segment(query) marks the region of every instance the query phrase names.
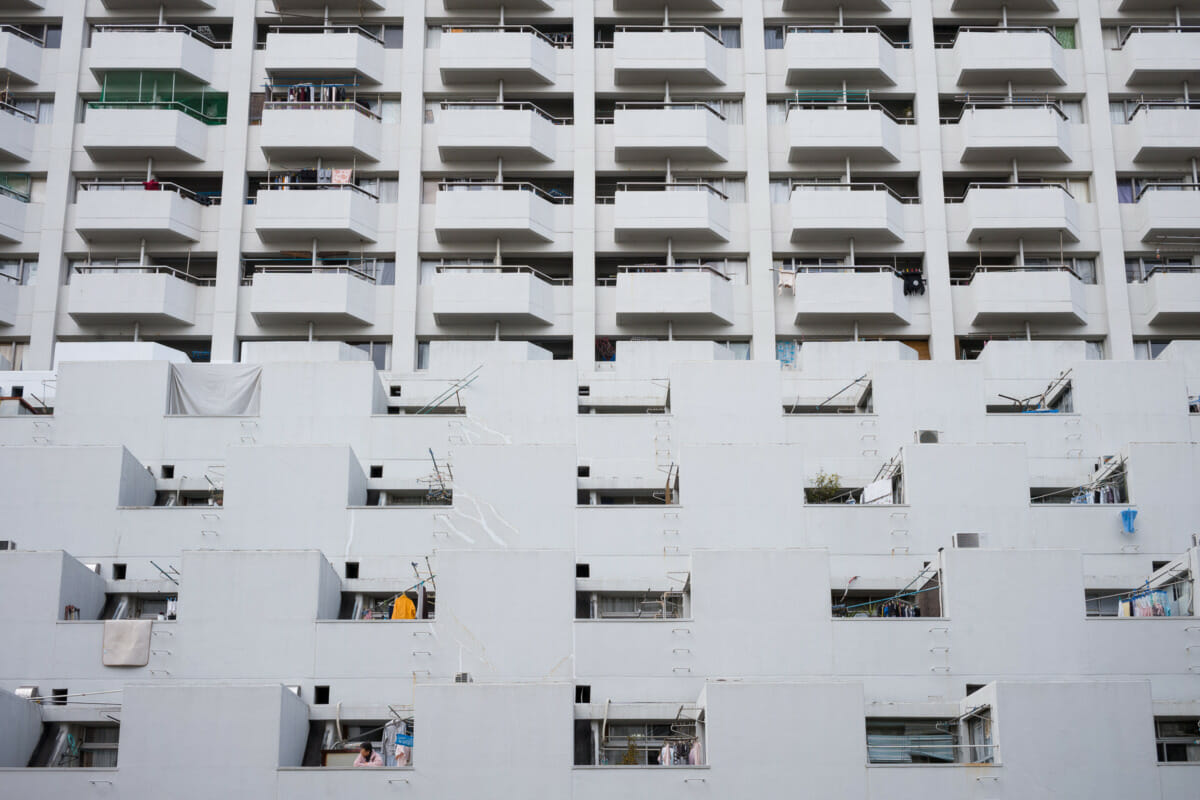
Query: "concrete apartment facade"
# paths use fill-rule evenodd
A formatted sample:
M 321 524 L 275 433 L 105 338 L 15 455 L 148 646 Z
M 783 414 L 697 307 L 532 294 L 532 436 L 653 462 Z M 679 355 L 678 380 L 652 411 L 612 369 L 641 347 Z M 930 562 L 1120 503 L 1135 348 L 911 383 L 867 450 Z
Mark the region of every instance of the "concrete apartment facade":
M 463 0 L 0 0 L 0 783 L 0 796 L 17 798 L 806 797 L 838 799 L 1195 798 L 1200 791 L 1200 629 L 1193 598 L 1200 569 L 1200 118 L 1200 10 L 1152 0 L 673 0 L 669 1 Z M 360 742 L 371 742 L 383 766 L 352 767 Z

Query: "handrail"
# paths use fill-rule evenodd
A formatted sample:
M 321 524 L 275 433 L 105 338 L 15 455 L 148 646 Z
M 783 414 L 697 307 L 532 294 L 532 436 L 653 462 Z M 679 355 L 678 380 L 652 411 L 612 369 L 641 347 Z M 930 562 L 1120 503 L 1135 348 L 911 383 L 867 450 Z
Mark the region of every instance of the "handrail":
M 548 283 L 566 286 L 571 284 L 571 278 L 554 278 L 532 267 L 525 265 L 500 265 L 462 264 L 448 263 L 435 266 L 435 272 L 440 273 L 452 271 L 467 271 L 485 274 L 511 274 L 528 273 Z
M 1200 273 L 1200 266 L 1190 265 L 1158 265 L 1147 270 L 1143 278 L 1134 282 L 1144 283 L 1151 277 L 1156 274 L 1191 274 Z
M 30 114 L 5 101 L 0 100 L 0 111 L 14 115 L 14 116 L 23 117 L 31 122 L 36 123 L 37 119 L 36 115 Z
M 649 109 L 669 110 L 702 109 L 708 111 L 719 119 L 725 121 L 726 117 L 711 105 L 701 101 L 690 102 L 686 101 L 624 101 L 615 103 L 615 110 L 626 110 Z
M 1056 188 L 1062 191 L 1069 197 L 1074 197 L 1064 183 L 1053 182 L 1035 183 L 989 182 L 971 182 L 966 188 L 963 194 L 957 197 L 946 196 L 945 203 L 961 203 L 965 201 L 971 189 L 1031 189 Z
M 1069 121 L 1069 117 L 1063 109 L 1059 100 L 1050 98 L 1015 98 L 965 95 L 953 98 L 962 102 L 963 106 L 957 117 L 943 117 L 939 120 L 944 123 L 960 121 L 967 110 L 982 109 L 1017 108 L 1047 108 L 1055 112 L 1065 121 Z
M 381 121 L 381 117 L 356 101 L 348 100 L 346 101 L 266 101 L 263 105 L 264 110 L 270 109 L 275 110 L 353 110 L 373 120 Z
M 204 35 L 198 31 L 186 25 L 174 24 L 98 24 L 92 26 L 93 32 L 110 32 L 153 33 L 157 32 L 168 33 L 184 33 L 215 49 L 230 49 L 232 42 L 221 42 Z
M 0 272 L 0 278 L 5 279 L 17 284 L 17 285 L 21 285 L 21 275 L 15 275 L 3 272 Z
M 980 32 L 987 33 L 1035 33 L 1040 32 L 1048 35 L 1061 46 L 1055 32 L 1052 28 L 1043 26 L 962 26 L 955 34 L 954 39 L 948 42 L 941 42 L 935 43 L 935 48 L 941 49 L 952 48 L 957 44 L 958 38 L 962 33 Z
M 375 275 L 347 266 L 321 266 L 317 265 L 299 266 L 276 266 L 269 265 L 265 266 L 250 266 L 251 275 L 258 273 L 268 274 L 272 273 L 281 274 L 345 274 L 350 275 L 369 283 L 375 284 L 377 280 Z
M 887 184 L 875 182 L 827 183 L 790 179 L 790 187 L 793 191 L 797 188 L 812 188 L 820 190 L 861 191 L 884 191 L 900 202 L 906 204 L 918 204 L 920 201 L 919 197 L 901 195 Z
M 206 124 L 220 125 L 228 122 L 226 117 L 209 116 L 198 110 L 181 102 L 170 100 L 163 101 L 90 101 L 86 104 L 88 109 L 158 109 L 179 111 Z
M 556 39 L 544 33 L 532 25 L 480 25 L 442 25 L 442 33 L 494 32 L 531 33 L 554 47 L 564 49 L 573 47 L 573 42 L 570 36 L 564 35 L 560 38 Z
M 220 196 L 202 196 L 196 192 L 173 182 L 144 181 L 136 180 L 103 180 L 95 179 L 87 181 L 79 181 L 78 188 L 83 191 L 98 191 L 107 190 L 130 191 L 151 191 L 174 192 L 183 197 L 203 205 L 219 204 Z M 155 188 L 150 188 L 147 184 L 153 183 Z
M 77 264 L 72 267 L 72 271 L 78 274 L 107 273 L 122 271 L 144 274 L 168 274 L 190 283 L 201 286 L 213 286 L 217 283 L 215 278 L 202 278 L 172 267 L 160 265 L 146 265 L 136 264 L 124 265 L 118 263 L 98 265 Z
M 977 274 L 991 272 L 1066 272 L 1082 282 L 1081 276 L 1072 266 L 1063 264 L 1054 265 L 981 265 L 974 267 L 965 282 L 958 283 L 957 285 L 969 285 L 974 279 Z
M 724 200 L 729 200 L 728 196 L 707 182 L 675 182 L 669 183 L 661 182 L 638 181 L 634 182 L 618 182 L 616 191 L 694 191 L 705 190 Z
M 851 26 L 841 25 L 788 25 L 784 34 L 797 33 L 875 33 L 891 46 L 896 49 L 911 49 L 911 42 L 901 42 L 893 39 L 877 26 L 873 25 L 855 25 Z
M 556 125 L 573 125 L 573 117 L 556 117 L 550 114 L 532 102 L 524 101 L 441 101 L 441 109 L 461 108 L 466 110 L 484 108 L 506 110 L 529 110 Z
M 617 267 L 618 273 L 676 272 L 708 272 L 727 281 L 733 280 L 730 276 L 708 265 L 664 265 L 646 264 L 644 265 L 626 265 Z
M 1180 100 L 1138 101 L 1126 117 L 1127 122 L 1131 121 L 1140 111 L 1158 108 L 1169 109 L 1193 109 L 1200 110 L 1200 101 L 1178 99 Z
M 923 738 L 940 739 L 942 735 L 932 734 L 868 734 L 867 750 L 869 762 L 876 765 L 888 765 L 906 762 L 880 761 L 870 761 L 871 750 L 925 751 L 952 750 L 956 764 L 974 764 L 999 766 L 996 758 L 999 748 L 998 744 L 954 744 L 937 741 L 914 741 Z M 874 735 L 885 735 L 892 739 L 901 737 L 914 740 L 907 744 L 888 745 L 871 743 L 870 738 Z M 987 761 L 972 762 L 959 760 L 960 750 L 986 752 Z
M 6 24 L 0 24 L 0 33 L 10 33 L 33 43 L 40 47 L 45 47 L 45 41 L 29 33 L 14 25 Z
M 789 112 L 793 108 L 809 110 L 821 110 L 841 108 L 851 110 L 855 109 L 874 110 L 881 112 L 890 119 L 898 124 L 915 124 L 915 117 L 899 117 L 881 103 L 876 101 L 857 101 L 849 100 L 828 102 L 819 100 L 802 101 L 798 100 L 788 100 L 786 106 Z
M 1200 26 L 1188 25 L 1135 25 L 1128 28 L 1119 39 L 1117 45 L 1114 49 L 1119 50 L 1123 48 L 1132 34 L 1142 32 L 1158 33 L 1175 32 L 1200 32 Z
M 7 196 L 24 203 L 31 203 L 31 197 L 28 193 L 24 194 L 10 187 L 0 184 L 0 195 Z
M 379 199 L 377 195 L 355 184 L 349 183 L 318 182 L 314 181 L 284 181 L 280 179 L 271 179 L 260 184 L 260 190 L 275 191 L 287 191 L 291 190 L 306 191 L 316 190 L 320 191 L 335 190 L 357 192 L 377 201 Z
M 702 32 L 715 41 L 724 46 L 720 38 L 707 27 L 700 25 L 617 25 L 613 31 L 618 32 L 658 32 L 673 33 Z
M 437 187 L 439 191 L 470 191 L 472 187 L 477 187 L 485 191 L 529 191 L 550 202 L 558 204 L 568 204 L 572 203 L 572 197 L 565 195 L 556 196 L 549 193 L 532 183 L 521 181 L 448 181 L 439 182 Z
M 1153 182 L 1142 185 L 1135 194 L 1134 203 L 1139 202 L 1143 195 L 1149 191 L 1200 191 L 1200 183 L 1186 182 Z
M 826 274 L 851 273 L 855 274 L 882 273 L 892 273 L 898 275 L 902 274 L 899 270 L 889 265 L 850 265 L 797 265 L 791 270 L 779 269 L 778 271 L 783 273 L 808 274 Z
M 351 24 L 341 25 L 332 24 L 326 25 L 317 25 L 277 25 L 268 27 L 268 34 L 274 33 L 278 34 L 307 33 L 354 33 L 378 43 L 382 45 L 384 40 L 360 26 Z

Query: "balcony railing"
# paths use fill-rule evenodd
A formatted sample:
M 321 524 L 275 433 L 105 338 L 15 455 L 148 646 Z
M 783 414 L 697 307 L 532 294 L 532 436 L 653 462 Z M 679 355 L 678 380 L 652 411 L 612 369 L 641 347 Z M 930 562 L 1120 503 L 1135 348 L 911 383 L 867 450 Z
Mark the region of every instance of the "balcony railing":
M 889 735 L 869 734 L 867 746 L 869 762 L 873 764 L 989 764 L 996 763 L 999 755 L 997 744 L 954 744 L 952 736 L 928 735 Z
M 615 27 L 615 32 L 646 33 L 646 32 L 657 33 L 665 32 L 670 33 L 702 33 L 723 46 L 725 45 L 714 32 L 705 26 L 694 25 L 619 25 Z M 600 49 L 613 47 L 613 41 L 596 41 L 595 46 Z
M 987 33 L 1043 33 L 1051 37 L 1055 42 L 1059 43 L 1056 33 L 1052 28 L 1040 26 L 966 26 L 958 29 L 953 39 L 936 42 L 935 47 L 941 49 L 953 48 L 957 42 L 959 36 L 964 33 L 980 32 Z
M 963 194 L 957 197 L 947 196 L 944 201 L 948 204 L 964 203 L 971 190 L 976 188 L 991 189 L 1009 189 L 1026 190 L 1051 188 L 1057 188 L 1073 200 L 1073 196 L 1065 184 L 1056 182 L 1034 183 L 988 182 L 974 182 L 969 184 Z
M 197 286 L 216 286 L 216 278 L 203 278 L 172 267 L 157 265 L 145 265 L 135 264 L 123 265 L 118 263 L 103 265 L 76 265 L 72 267 L 72 273 L 81 275 L 96 274 L 166 274 Z
M 326 101 L 274 100 L 264 102 L 263 110 L 352 110 L 372 120 L 381 121 L 383 118 L 355 100 Z
M 531 192 L 548 202 L 556 204 L 567 205 L 572 203 L 572 197 L 564 194 L 554 194 L 546 191 L 532 183 L 516 181 L 462 182 L 450 181 L 445 181 L 438 184 L 438 191 L 524 191 Z
M 730 276 L 708 265 L 660 265 L 649 264 L 645 265 L 628 265 L 618 267 L 618 273 L 648 273 L 671 272 L 707 272 L 728 282 L 732 280 Z
M 231 42 L 223 42 L 215 40 L 186 25 L 150 24 L 104 24 L 92 26 L 93 33 L 182 33 L 214 49 L 231 49 Z
M 260 190 L 275 191 L 349 191 L 361 194 L 377 202 L 379 199 L 377 195 L 352 183 L 328 183 L 308 181 L 298 181 L 268 180 L 261 183 Z M 248 204 L 254 204 L 256 199 L 250 196 Z
M 1134 203 L 1139 202 L 1146 193 L 1152 191 L 1200 191 L 1200 183 L 1184 182 L 1148 182 L 1141 186 L 1135 194 L 1134 199 Z
M 31 123 L 36 123 L 37 119 L 36 115 L 30 114 L 5 101 L 0 100 L 0 112 L 6 113 L 23 119 Z
M 150 191 L 173 192 L 198 204 L 207 206 L 220 204 L 221 198 L 220 193 L 197 192 L 172 182 L 121 180 L 109 181 L 93 180 L 79 183 L 77 188 L 81 191 Z
M 873 192 L 884 191 L 899 202 L 903 204 L 920 204 L 920 197 L 902 195 L 886 184 L 882 183 L 866 182 L 836 183 L 814 182 L 795 179 L 789 180 L 791 191 L 799 188 L 814 189 L 820 191 L 868 191 Z
M 914 125 L 916 119 L 910 116 L 902 117 L 897 115 L 882 104 L 878 102 L 866 100 L 841 100 L 827 101 L 819 99 L 810 99 L 806 100 L 787 100 L 787 108 L 790 114 L 791 109 L 812 110 L 872 110 L 880 112 L 897 124 Z M 805 95 L 812 95 L 806 91 Z
M 268 265 L 264 266 L 247 266 L 246 274 L 241 281 L 242 285 L 252 285 L 254 274 L 344 274 L 373 285 L 377 284 L 377 279 L 374 274 L 349 266 L 319 266 L 309 265 L 303 266 Z
M 967 277 L 951 278 L 951 285 L 967 286 L 971 284 L 976 276 L 982 273 L 1003 272 L 1007 273 L 1016 272 L 1033 272 L 1037 273 L 1058 272 L 1066 272 L 1082 282 L 1082 277 L 1071 265 L 982 265 L 975 267 Z
M 963 103 L 963 108 L 957 116 L 940 118 L 940 122 L 944 124 L 957 124 L 961 121 L 967 110 L 982 109 L 1010 109 L 1043 108 L 1049 109 L 1054 112 L 1065 121 L 1070 121 L 1059 100 L 1050 97 L 1040 98 L 1014 98 L 967 95 L 953 98 Z
M 7 24 L 0 24 L 0 33 L 4 33 L 11 34 L 30 42 L 39 47 L 45 47 L 45 41 L 30 34 L 18 27 Z
M 184 103 L 176 101 L 92 101 L 87 104 L 87 109 L 151 109 L 179 111 L 207 125 L 225 125 L 228 118 L 221 116 L 209 116 L 195 108 Z
M 1123 33 L 1114 49 L 1119 50 L 1124 48 L 1132 34 L 1141 32 L 1154 33 L 1175 32 L 1179 33 L 1196 32 L 1200 32 L 1200 26 L 1176 25 L 1164 25 L 1160 26 L 1148 25 L 1138 25 L 1129 27 Z
M 652 192 L 683 191 L 705 191 L 723 200 L 728 201 L 728 196 L 710 184 L 698 182 L 661 183 L 660 182 L 623 182 L 617 184 L 616 191 L 621 192 L 625 191 Z M 597 204 L 611 204 L 615 202 L 615 194 L 596 197 Z
M 1200 274 L 1200 266 L 1172 265 L 1158 265 L 1149 269 L 1141 276 L 1134 276 L 1127 282 L 1134 283 L 1143 283 L 1148 282 L 1155 274 Z
M 1137 114 L 1153 109 L 1190 110 L 1200 110 L 1200 101 L 1180 100 L 1144 100 L 1136 103 L 1132 109 L 1127 115 L 1126 121 L 1131 122 Z
M 24 203 L 28 203 L 32 200 L 28 192 L 21 192 L 13 188 L 0 184 L 0 196 L 8 197 Z
M 911 49 L 911 42 L 896 41 L 878 27 L 873 25 L 849 26 L 825 25 L 792 25 L 787 27 L 786 33 L 812 33 L 823 34 L 846 33 L 872 33 L 877 35 L 893 48 L 898 49 Z
M 573 125 L 573 117 L 555 117 L 533 103 L 522 101 L 518 102 L 500 101 L 444 101 L 440 104 L 442 109 L 479 110 L 522 110 L 531 111 L 540 117 L 556 125 Z
M 524 33 L 531 34 L 553 47 L 566 49 L 573 47 L 573 38 L 571 34 L 567 33 L 548 35 L 530 25 L 443 25 L 442 30 L 443 34 L 472 33 Z
M 269 27 L 268 34 L 355 34 L 381 45 L 385 44 L 380 37 L 357 25 L 279 25 Z
M 435 269 L 436 273 L 445 273 L 460 272 L 486 274 L 529 274 L 549 284 L 561 286 L 570 286 L 573 282 L 571 277 L 557 278 L 548 275 L 532 267 L 523 265 L 497 265 L 457 264 L 452 263 L 437 265 Z

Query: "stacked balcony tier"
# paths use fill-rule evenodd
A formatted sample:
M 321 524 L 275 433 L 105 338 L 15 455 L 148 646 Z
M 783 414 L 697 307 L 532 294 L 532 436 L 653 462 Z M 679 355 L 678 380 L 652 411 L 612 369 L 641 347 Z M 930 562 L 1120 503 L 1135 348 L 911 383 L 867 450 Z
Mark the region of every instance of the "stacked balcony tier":
M 791 194 L 791 241 L 798 242 L 814 239 L 851 238 L 862 241 L 897 242 L 904 240 L 904 224 L 902 204 L 899 198 L 885 186 L 876 184 L 857 185 L 837 184 L 798 184 L 793 187 Z
M 278 187 L 259 191 L 256 203 L 255 228 L 263 242 L 280 243 L 310 242 L 314 239 L 326 243 L 359 243 L 376 241 L 379 218 L 379 205 L 376 197 L 352 185 L 329 184 L 294 188 Z
M 96 242 L 115 242 L 128 243 L 143 239 L 150 242 L 198 242 L 202 228 L 201 213 L 204 207 L 194 195 L 176 186 L 165 184 L 155 190 L 148 190 L 136 183 L 94 182 L 80 186 L 75 205 L 75 230 L 86 240 Z
M 727 58 L 725 46 L 711 33 L 702 27 L 675 27 L 664 29 L 622 27 L 615 32 L 613 43 L 614 80 L 619 85 L 660 84 L 667 80 L 673 85 L 722 85 L 726 82 Z
M 727 197 L 707 184 L 650 184 L 628 183 L 618 185 L 614 201 L 614 237 L 618 241 L 666 240 L 724 242 L 730 239 L 730 216 Z
M 89 66 L 100 80 L 105 73 L 120 71 L 165 71 L 182 75 L 204 84 L 212 84 L 214 65 L 214 44 L 184 26 L 124 25 L 99 26 L 92 34 Z
M 648 267 L 644 270 L 634 267 L 618 274 L 616 286 L 616 319 L 618 324 L 674 321 L 722 325 L 731 325 L 734 320 L 733 294 L 730 278 L 716 271 L 705 267 L 674 270 L 667 268 Z
M 375 309 L 375 286 L 372 278 L 351 268 L 334 268 L 319 270 L 276 268 L 268 268 L 253 274 L 250 299 L 250 312 L 261 324 L 319 322 L 359 325 L 368 325 L 373 322 Z
M 964 28 L 959 34 L 953 46 L 957 82 L 959 86 L 997 85 L 1003 86 L 1009 81 L 1023 85 L 1045 85 L 1058 86 L 1066 83 L 1066 60 L 1063 49 L 1050 29 L 1038 28 Z
M 796 324 L 845 320 L 873 321 L 886 324 L 909 324 L 911 317 L 908 298 L 903 293 L 904 282 L 888 268 L 865 269 L 849 268 L 843 271 L 819 272 L 798 272 L 795 277 L 794 292 L 794 312 Z
M 67 300 L 68 313 L 80 323 L 96 322 L 106 323 L 129 321 L 190 325 L 195 322 L 196 284 L 168 269 L 150 267 L 143 269 L 132 268 L 109 271 L 97 270 L 76 272 L 70 282 Z
M 496 268 L 478 267 L 460 269 L 444 268 L 433 277 L 433 315 L 439 325 L 487 322 L 505 322 L 522 324 L 551 325 L 554 319 L 554 288 L 549 278 L 527 267 L 505 266 Z

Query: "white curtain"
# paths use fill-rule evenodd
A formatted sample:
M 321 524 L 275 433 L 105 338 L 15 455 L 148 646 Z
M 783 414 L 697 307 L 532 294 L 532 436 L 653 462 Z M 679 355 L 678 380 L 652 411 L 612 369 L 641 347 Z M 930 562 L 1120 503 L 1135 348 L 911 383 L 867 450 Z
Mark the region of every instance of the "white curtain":
M 261 366 L 236 364 L 190 364 L 186 365 L 172 365 L 168 415 L 223 416 L 254 416 L 259 414 L 261 387 Z

